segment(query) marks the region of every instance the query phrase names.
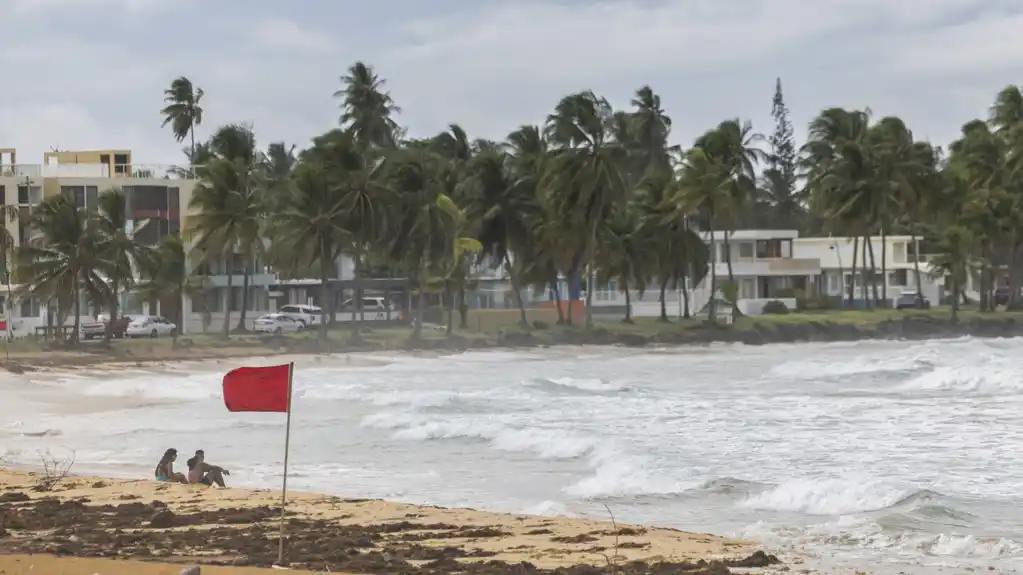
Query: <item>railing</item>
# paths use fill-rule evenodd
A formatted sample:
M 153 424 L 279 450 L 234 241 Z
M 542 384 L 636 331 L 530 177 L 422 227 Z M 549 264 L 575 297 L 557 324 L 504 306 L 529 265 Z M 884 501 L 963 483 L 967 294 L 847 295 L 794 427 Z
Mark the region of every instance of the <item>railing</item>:
M 33 178 L 40 177 L 42 172 L 41 165 L 35 164 L 4 164 L 0 166 L 0 177 Z
M 31 178 L 128 178 L 165 180 L 170 179 L 189 179 L 192 168 L 184 166 L 161 164 L 123 164 L 113 165 L 113 172 L 110 165 L 97 163 L 93 164 L 84 164 L 54 164 L 50 165 L 28 164 L 0 165 L 0 177 Z
M 811 259 L 783 258 L 779 259 L 766 260 L 768 263 L 768 269 L 772 272 L 815 272 L 819 273 L 820 267 L 820 261 L 817 259 Z

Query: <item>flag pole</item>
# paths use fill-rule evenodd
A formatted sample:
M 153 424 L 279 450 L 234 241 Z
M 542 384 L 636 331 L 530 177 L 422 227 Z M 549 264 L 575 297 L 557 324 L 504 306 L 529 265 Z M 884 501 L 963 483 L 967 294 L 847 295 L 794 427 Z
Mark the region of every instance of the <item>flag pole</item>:
M 290 438 L 290 431 L 292 404 L 292 387 L 294 362 L 289 363 L 288 380 L 286 429 L 283 478 L 282 488 L 280 526 L 277 564 L 282 566 L 284 554 L 285 528 L 285 511 L 287 492 L 288 461 Z

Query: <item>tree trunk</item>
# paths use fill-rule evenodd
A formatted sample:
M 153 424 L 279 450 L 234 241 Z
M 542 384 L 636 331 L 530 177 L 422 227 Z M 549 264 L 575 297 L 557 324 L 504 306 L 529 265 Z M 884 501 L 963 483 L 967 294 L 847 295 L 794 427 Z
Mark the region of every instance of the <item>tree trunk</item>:
M 80 280 L 78 270 L 75 270 L 74 277 L 75 281 L 73 286 L 74 292 L 74 311 L 73 332 L 71 338 L 76 345 L 79 341 L 81 296 L 80 289 Z
M 354 302 L 358 311 L 360 328 L 361 324 L 365 322 L 365 312 L 363 298 L 364 294 L 363 277 L 363 258 L 361 246 L 356 252 L 353 263 L 353 270 L 355 282 L 355 297 L 358 299 Z
M 326 255 L 329 250 L 326 239 L 321 239 L 320 244 L 320 304 L 322 314 L 319 329 L 319 339 L 323 342 L 327 341 L 329 325 L 327 314 L 330 312 L 329 304 L 332 298 L 330 296 L 329 280 L 331 279 L 331 267 L 329 259 Z
M 958 277 L 958 269 L 953 273 L 951 274 L 952 290 L 951 317 L 951 321 L 955 323 L 958 319 L 959 303 L 959 289 L 960 289 Z
M 457 300 L 459 316 L 459 328 L 463 330 L 468 330 L 468 306 L 466 302 L 466 287 L 465 283 L 466 279 L 463 277 L 462 281 L 459 284 L 457 291 Z
M 422 335 L 423 319 L 425 308 L 425 296 L 427 284 L 427 257 L 425 253 L 421 257 L 419 264 L 418 276 L 417 280 L 419 290 L 417 304 L 417 308 L 414 322 L 412 338 L 417 341 L 421 339 Z
M 710 273 L 711 277 L 710 288 L 710 298 L 708 302 L 708 313 L 707 317 L 709 322 L 716 322 L 716 309 L 717 299 L 716 294 L 717 288 L 716 257 L 712 257 L 710 265 Z M 715 232 L 712 224 L 709 228 L 710 245 L 715 247 Z M 712 254 L 712 256 L 716 256 L 718 254 Z
M 232 250 L 229 249 L 227 253 L 227 281 L 226 285 L 227 291 L 227 299 L 225 307 L 225 314 L 223 324 L 223 337 L 228 338 L 230 334 L 230 320 L 233 296 L 233 274 L 234 270 L 231 264 L 233 263 L 231 260 Z
M 514 294 L 516 303 L 520 312 L 520 324 L 525 327 L 529 325 L 524 305 L 522 298 L 517 276 L 512 268 L 509 255 L 506 250 L 504 257 L 504 263 L 507 270 Z
M 850 277 L 850 281 L 848 289 L 848 306 L 851 310 L 855 308 L 854 303 L 857 274 L 858 272 L 857 267 L 859 251 L 859 236 L 855 236 L 854 239 L 853 254 L 853 258 Z
M 879 296 L 877 282 L 877 271 L 874 251 L 871 238 L 868 231 L 868 233 L 865 237 L 865 245 L 868 251 L 869 257 L 871 276 L 871 285 L 872 307 L 876 307 L 879 302 Z
M 669 321 L 666 311 L 666 293 L 668 281 L 666 278 L 661 280 L 659 297 L 660 305 L 660 321 L 665 322 Z
M 110 342 L 113 336 L 113 324 L 118 315 L 119 305 L 118 289 L 119 287 L 119 279 L 117 274 L 113 274 L 111 281 L 111 288 L 113 292 L 113 296 L 110 305 L 110 314 L 104 330 L 104 338 L 106 342 Z
M 195 179 L 196 157 L 195 139 L 194 132 L 194 126 L 195 128 L 194 121 L 190 123 L 189 129 L 191 142 L 191 155 L 189 159 L 190 167 L 190 175 Z
M 688 320 L 691 316 L 690 293 L 687 284 L 687 278 L 684 277 L 682 280 L 682 290 L 683 306 L 684 306 L 683 313 L 683 317 Z M 677 285 L 677 280 L 676 281 L 676 287 Z
M 565 323 L 564 312 L 561 305 L 560 283 L 559 278 L 556 277 L 551 283 L 551 291 L 558 317 L 557 324 L 561 325 Z
M 922 291 L 922 277 L 920 267 L 920 260 L 919 241 L 915 233 L 915 226 L 910 229 L 913 237 L 914 261 L 914 271 L 918 300 L 923 303 L 924 297 Z M 935 306 L 941 302 L 934 302 Z
M 447 319 L 445 332 L 449 337 L 452 333 L 453 327 L 454 309 L 455 305 L 454 298 L 454 294 L 451 288 L 449 281 L 445 281 L 444 287 L 445 305 L 447 313 Z
M 593 327 L 592 300 L 595 289 L 597 234 L 597 220 L 595 219 L 591 226 L 591 233 L 589 243 L 587 262 L 587 292 L 585 306 L 585 329 L 590 331 Z
M 729 283 L 734 291 L 734 296 L 731 300 L 732 311 L 733 317 L 739 315 L 737 303 L 740 291 L 738 286 L 735 282 L 731 256 L 730 241 L 729 236 L 733 233 L 731 229 L 726 229 L 724 237 L 725 257 L 727 267 L 728 279 Z
M 887 266 L 887 230 L 884 222 L 883 221 L 880 227 L 881 241 L 882 239 L 881 256 L 882 297 L 885 307 L 889 308 L 893 307 L 888 299 L 888 293 L 887 289 L 888 285 Z
M 1017 239 L 1019 234 L 1014 230 L 1011 234 L 1010 244 L 1008 249 L 1009 259 L 1008 277 L 1009 297 L 1006 307 L 1007 310 L 1018 310 L 1020 306 L 1019 295 L 1019 282 L 1018 265 L 1020 246 Z
M 247 310 L 249 303 L 249 294 L 248 290 L 250 283 L 250 276 L 247 267 L 243 270 L 243 289 L 241 301 L 241 307 L 239 321 L 236 327 L 236 332 L 243 333 L 248 331 L 245 322 L 247 314 Z
M 628 282 L 623 282 L 625 301 L 626 310 L 625 311 L 625 316 L 623 320 L 623 323 L 631 324 L 634 323 L 632 319 L 631 306 L 631 297 Z
M 361 338 L 361 323 L 364 319 L 361 315 L 362 307 L 361 280 L 362 282 L 361 257 L 360 251 L 356 249 L 353 259 L 353 271 L 354 275 L 351 319 L 352 325 L 350 338 L 352 342 L 358 342 Z M 324 241 L 324 247 L 326 247 L 326 241 Z
M 981 259 L 981 264 L 978 273 L 979 307 L 979 312 L 984 312 L 988 310 L 989 302 L 987 284 L 988 277 L 987 270 L 987 260 L 989 253 L 987 249 L 986 242 L 982 242 L 980 255 Z

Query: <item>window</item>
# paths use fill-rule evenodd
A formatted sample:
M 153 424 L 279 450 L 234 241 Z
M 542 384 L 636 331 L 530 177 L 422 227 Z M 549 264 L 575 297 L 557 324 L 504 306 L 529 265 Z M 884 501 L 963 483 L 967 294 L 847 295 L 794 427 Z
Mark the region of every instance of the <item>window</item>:
M 20 307 L 20 317 L 24 318 L 39 317 L 40 313 L 40 307 L 39 302 L 34 298 L 30 297 L 22 300 Z
M 197 305 L 193 305 L 193 312 L 203 312 L 208 311 L 211 313 L 219 313 L 224 311 L 224 298 L 226 288 L 216 288 L 207 291 L 197 303 Z
M 743 278 L 740 283 L 740 288 L 739 299 L 756 299 L 756 283 L 754 279 L 748 278 Z
M 29 204 L 30 190 L 29 185 L 18 185 L 18 203 L 24 205 Z
M 751 259 L 753 258 L 754 248 L 752 243 L 748 242 L 739 243 L 739 258 L 746 258 Z
M 725 262 L 729 261 L 728 254 L 727 256 L 727 251 L 724 244 L 720 242 L 717 246 L 718 257 L 717 262 Z
M 902 264 L 906 262 L 906 258 L 905 247 L 906 249 L 905 241 L 896 241 L 892 246 L 892 261 L 898 264 Z
M 782 240 L 773 239 L 775 240 L 758 240 L 756 244 L 757 258 L 767 259 L 787 257 L 786 256 L 783 251 Z M 791 253 L 790 248 L 787 252 Z
M 91 210 L 98 210 L 98 188 L 95 186 L 61 186 L 61 194 L 74 202 L 76 207 Z
M 1 185 L 0 186 L 0 205 L 5 205 L 6 203 L 6 193 L 5 186 Z
M 908 275 L 907 270 L 903 269 L 895 270 L 888 273 L 888 284 L 892 286 L 908 286 Z

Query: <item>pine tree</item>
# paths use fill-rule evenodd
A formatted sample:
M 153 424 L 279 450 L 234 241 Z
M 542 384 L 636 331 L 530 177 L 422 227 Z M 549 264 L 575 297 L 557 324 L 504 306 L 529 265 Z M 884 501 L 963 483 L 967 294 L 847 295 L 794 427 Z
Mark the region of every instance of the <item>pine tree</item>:
M 797 183 L 797 152 L 793 127 L 789 117 L 789 111 L 784 102 L 781 81 L 778 77 L 772 107 L 772 116 L 775 122 L 775 131 L 769 139 L 771 148 L 769 165 L 764 174 L 768 199 L 773 208 L 773 220 L 774 225 L 790 229 L 798 229 L 802 213 L 802 209 L 796 189 Z

